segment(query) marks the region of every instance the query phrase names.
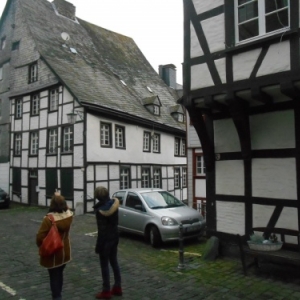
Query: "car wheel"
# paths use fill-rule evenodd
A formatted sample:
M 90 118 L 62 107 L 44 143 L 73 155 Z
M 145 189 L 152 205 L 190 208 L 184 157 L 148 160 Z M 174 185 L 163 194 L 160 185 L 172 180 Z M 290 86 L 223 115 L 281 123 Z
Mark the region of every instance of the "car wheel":
M 159 231 L 157 228 L 158 227 L 152 226 L 150 229 L 149 235 L 150 243 L 152 246 L 156 248 L 156 247 L 160 246 L 161 242 L 161 239 Z

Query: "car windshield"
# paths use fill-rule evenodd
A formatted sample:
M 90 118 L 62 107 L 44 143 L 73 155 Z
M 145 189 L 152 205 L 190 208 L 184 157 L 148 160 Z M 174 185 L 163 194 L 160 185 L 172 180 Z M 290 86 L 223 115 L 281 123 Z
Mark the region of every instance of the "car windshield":
M 149 207 L 149 208 L 153 209 L 166 208 L 184 206 L 184 204 L 179 200 L 175 197 L 169 193 L 165 191 L 151 191 L 153 192 L 149 192 L 141 193 L 141 194 L 143 198 Z

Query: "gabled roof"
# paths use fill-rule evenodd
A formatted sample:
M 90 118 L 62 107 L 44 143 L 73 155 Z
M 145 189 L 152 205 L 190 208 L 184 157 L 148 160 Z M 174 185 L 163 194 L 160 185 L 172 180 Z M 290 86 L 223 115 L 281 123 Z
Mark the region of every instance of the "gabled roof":
M 19 0 L 22 12 L 42 59 L 46 62 L 59 79 L 80 103 L 116 111 L 121 111 L 133 116 L 143 116 L 149 120 L 185 131 L 185 126 L 175 121 L 170 114 L 169 107 L 175 105 L 178 98 L 176 92 L 166 85 L 152 67 L 132 39 L 123 35 L 102 28 L 80 19 L 76 22 L 57 14 L 52 3 L 45 0 Z M 162 105 L 160 116 L 156 116 L 147 111 L 143 105 L 143 99 L 153 96 L 146 87 L 150 86 L 154 94 L 159 96 Z M 60 35 L 64 32 L 71 38 L 65 42 Z M 77 53 L 71 53 L 70 48 L 75 49 Z M 127 85 L 122 84 L 122 80 Z

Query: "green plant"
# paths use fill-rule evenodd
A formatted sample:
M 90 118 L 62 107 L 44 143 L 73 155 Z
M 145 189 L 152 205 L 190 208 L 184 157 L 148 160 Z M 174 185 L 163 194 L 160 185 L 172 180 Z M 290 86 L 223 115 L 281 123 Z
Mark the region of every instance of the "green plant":
M 264 237 L 260 235 L 256 234 L 252 234 L 251 236 L 250 234 L 250 240 L 255 243 L 262 243 L 264 241 Z

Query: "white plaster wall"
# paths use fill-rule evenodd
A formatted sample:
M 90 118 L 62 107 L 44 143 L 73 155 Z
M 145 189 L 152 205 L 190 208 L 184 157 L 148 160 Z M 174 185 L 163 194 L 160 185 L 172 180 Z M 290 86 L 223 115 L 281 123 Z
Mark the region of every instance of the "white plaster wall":
M 204 33 L 211 53 L 217 52 L 225 49 L 225 21 L 224 14 L 220 14 L 220 15 L 207 19 L 201 22 Z
M 143 152 L 143 134 L 144 130 L 150 130 L 139 126 L 131 125 L 121 122 L 115 123 L 108 119 L 101 119 L 102 121 L 112 123 L 112 138 L 113 148 L 100 147 L 100 118 L 88 114 L 87 121 L 87 150 L 86 148 L 88 162 L 95 162 L 118 161 L 121 163 L 128 163 L 132 162 L 137 163 L 141 163 L 172 164 L 186 164 L 186 157 L 174 157 L 174 135 L 162 133 L 154 129 L 154 131 L 160 134 L 161 149 L 161 153 Z M 126 149 L 115 149 L 114 129 L 116 124 L 118 125 L 125 126 L 126 140 Z
M 271 45 L 257 73 L 257 76 L 261 76 L 265 75 L 279 73 L 277 72 L 289 71 L 291 67 L 290 64 L 290 42 L 288 41 L 282 41 L 282 42 L 275 44 Z
M 79 189 L 83 189 L 84 187 L 84 172 L 80 169 L 74 169 L 74 188 Z
M 55 112 L 48 113 L 48 125 L 49 127 L 54 126 L 56 126 L 58 122 L 57 120 L 58 116 L 58 112 L 57 111 L 53 111 Z
M 41 149 L 40 151 L 39 149 L 38 165 L 40 167 L 45 167 L 46 163 L 46 151 L 45 149 Z
M 25 204 L 28 204 L 29 203 L 28 198 L 28 189 L 26 188 L 21 188 L 21 202 Z
M 242 160 L 229 160 L 227 161 L 216 161 L 216 194 L 235 195 L 244 195 L 244 164 Z
M 36 157 L 30 157 L 29 160 L 28 167 L 31 168 L 37 168 L 38 166 L 38 158 Z
M 21 119 L 17 119 L 16 121 L 15 119 L 14 126 L 15 124 L 14 129 L 16 131 L 21 131 L 22 127 L 22 120 Z
M 28 161 L 29 163 L 28 158 L 28 152 L 29 151 L 25 150 L 23 151 L 22 152 L 22 160 L 20 160 L 20 162 L 22 161 L 22 167 L 25 167 L 25 169 L 28 165 Z M 14 166 L 16 166 L 15 163 Z
M 74 166 L 83 166 L 84 164 L 84 163 L 83 146 L 74 146 L 73 149 L 73 154 Z
M 241 151 L 241 149 L 237 131 L 234 124 L 232 119 L 223 119 L 221 120 L 215 120 L 214 123 L 214 135 L 215 153 L 236 152 Z
M 98 165 L 94 168 L 96 168 L 96 181 L 100 181 L 105 180 L 108 178 L 108 166 L 106 165 Z M 112 168 L 116 170 L 114 170 L 114 178 L 116 174 L 115 174 L 117 170 L 116 169 L 117 168 Z
M 71 101 L 73 101 L 73 97 L 72 96 L 68 90 L 67 88 L 63 88 L 63 103 L 73 102 Z M 62 87 L 60 87 L 60 91 L 62 91 Z
M 0 163 L 0 181 L 1 185 L 0 186 L 5 192 L 9 193 L 10 189 L 9 188 L 9 167 L 10 167 L 9 163 Z
M 46 147 L 47 137 L 47 130 L 40 130 L 39 133 L 39 148 L 44 148 Z
M 21 165 L 21 158 L 19 157 L 14 157 L 13 160 L 13 166 L 16 167 L 20 167 Z
M 23 132 L 22 137 L 22 150 L 27 149 L 29 149 L 29 133 L 27 132 Z
M 207 65 L 206 63 L 202 63 L 204 64 L 195 65 L 191 66 L 191 90 L 194 90 L 214 85 L 212 78 Z
M 23 114 L 22 118 L 23 124 L 23 130 L 25 131 L 29 130 L 29 122 L 30 114 Z
M 234 234 L 238 234 L 243 235 L 245 234 L 245 207 L 244 203 L 243 203 L 217 201 L 216 202 L 216 217 L 217 231 Z
M 83 144 L 84 140 L 84 123 L 78 123 L 74 124 L 74 144 Z
M 202 1 L 204 0 L 193 0 L 193 2 L 195 9 L 198 15 L 199 14 L 208 11 L 219 6 L 224 5 L 224 0 Z
M 86 168 L 86 171 L 87 181 L 93 181 L 94 179 L 94 167 L 90 165 Z
M 226 79 L 226 59 L 224 58 L 220 58 L 222 59 L 215 60 L 215 65 L 217 69 L 218 73 L 223 84 L 225 84 L 227 82 Z
M 73 103 L 67 103 L 69 104 L 65 104 L 62 106 L 62 110 L 59 111 L 59 113 L 62 114 L 62 118 L 61 119 L 61 115 L 59 115 L 59 120 L 63 119 L 62 120 L 62 124 L 64 124 L 68 123 L 68 119 L 67 114 L 73 111 Z
M 256 49 L 238 54 L 234 56 L 233 57 L 233 73 L 234 81 L 236 81 L 244 79 L 248 79 L 250 76 L 256 63 L 261 51 L 261 48 L 257 49 Z
M 44 169 L 40 169 L 39 171 L 38 169 L 38 185 L 41 187 L 46 187 L 46 173 Z M 41 196 L 40 194 L 39 196 Z
M 192 23 L 190 25 L 190 54 L 191 58 L 192 58 L 196 57 L 201 56 L 204 54 L 202 48 L 200 44 L 194 27 Z
M 83 198 L 84 196 L 83 192 L 79 191 L 74 191 L 74 208 L 76 208 L 76 204 L 78 203 L 82 203 L 84 202 Z
M 204 179 L 196 179 L 195 182 L 195 197 L 206 197 L 206 180 Z
M 262 149 L 276 149 L 291 148 L 295 148 L 295 130 L 294 113 L 291 109 L 286 111 L 272 112 L 263 114 L 255 115 L 250 116 L 251 145 L 253 150 Z
M 93 200 L 94 196 L 94 183 L 88 183 L 87 186 L 87 194 L 88 198 L 92 198 Z
M 264 159 L 252 159 L 252 193 L 254 197 L 276 198 L 280 198 L 293 200 L 297 200 L 296 167 L 296 162 L 294 158 L 281 158 L 277 159 L 269 158 Z
M 47 126 L 48 115 L 48 111 L 44 110 L 40 111 L 40 128 L 46 128 Z M 53 115 L 52 118 L 50 117 L 51 115 L 50 113 L 49 115 L 49 119 L 51 118 L 53 121 Z
M 119 185 L 119 181 L 112 181 L 108 184 L 110 185 L 109 190 L 111 197 L 113 193 L 119 190 L 120 186 Z M 135 187 L 133 186 L 132 186 L 133 188 Z
M 194 127 L 195 126 L 188 126 L 188 131 L 187 135 L 188 139 L 187 144 L 189 147 L 201 147 L 201 145 L 200 140 Z
M 118 165 L 110 165 L 109 168 L 110 179 L 114 180 L 114 179 L 118 180 L 120 178 L 119 167 Z
M 72 155 L 63 155 L 61 162 L 61 167 L 68 167 L 72 166 L 72 157 L 73 159 Z
M 35 117 L 31 117 L 30 120 L 30 130 L 37 130 L 39 127 L 39 116 L 33 116 Z
M 57 159 L 55 156 L 47 156 L 47 166 L 48 168 L 55 167 L 56 167 L 56 163 Z

